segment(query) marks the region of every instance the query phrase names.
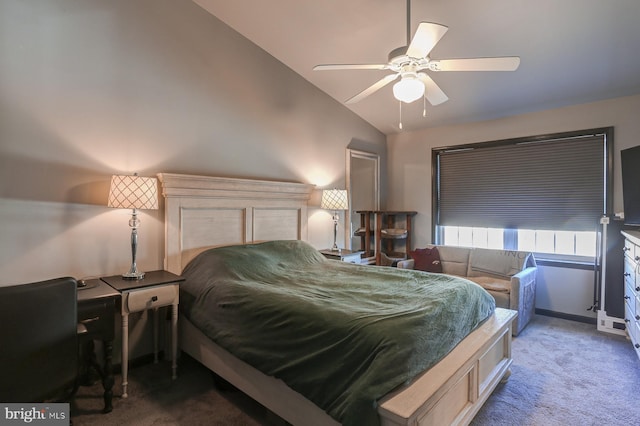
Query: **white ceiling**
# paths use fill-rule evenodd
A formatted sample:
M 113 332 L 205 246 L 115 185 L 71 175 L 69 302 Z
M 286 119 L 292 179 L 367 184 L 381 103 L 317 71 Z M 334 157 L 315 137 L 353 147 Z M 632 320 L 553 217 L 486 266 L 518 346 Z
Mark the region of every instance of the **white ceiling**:
M 443 72 L 430 74 L 450 100 L 436 107 L 427 104 L 427 118 L 422 117 L 422 100 L 402 107 L 403 127 L 405 131 L 488 119 L 640 93 L 640 0 L 413 0 L 411 8 L 411 37 L 420 21 L 434 22 L 448 26 L 449 30 L 432 51 L 430 57 L 434 59 L 504 56 L 520 56 L 521 64 L 516 72 Z M 390 71 L 371 70 L 312 71 L 316 64 L 355 63 L 386 63 L 388 53 L 395 48 L 406 45 L 406 0 L 193 0 L 198 4 L 341 103 L 368 87 Z M 393 98 L 392 83 L 362 101 L 347 107 L 386 134 L 398 133 L 399 103 Z

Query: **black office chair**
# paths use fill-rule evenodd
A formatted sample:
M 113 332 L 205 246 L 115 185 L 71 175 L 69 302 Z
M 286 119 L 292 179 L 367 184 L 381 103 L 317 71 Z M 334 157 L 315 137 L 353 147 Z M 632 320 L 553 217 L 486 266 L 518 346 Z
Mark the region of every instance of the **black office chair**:
M 0 287 L 0 402 L 27 402 L 66 401 L 72 396 L 78 373 L 77 282 L 74 278 L 67 277 L 19 285 Z

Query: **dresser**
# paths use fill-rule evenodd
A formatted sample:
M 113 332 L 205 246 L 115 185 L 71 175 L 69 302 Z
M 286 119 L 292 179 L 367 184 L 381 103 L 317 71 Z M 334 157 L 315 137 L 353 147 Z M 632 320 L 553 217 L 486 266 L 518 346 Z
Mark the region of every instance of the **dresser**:
M 624 250 L 624 279 L 625 321 L 629 337 L 639 358 L 640 358 L 640 232 L 632 231 L 621 231 L 625 239 Z

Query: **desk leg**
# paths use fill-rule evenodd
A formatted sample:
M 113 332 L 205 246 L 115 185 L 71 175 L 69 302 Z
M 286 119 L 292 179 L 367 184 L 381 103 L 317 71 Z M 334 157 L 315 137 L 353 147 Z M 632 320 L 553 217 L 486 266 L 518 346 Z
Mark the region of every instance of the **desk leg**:
M 82 366 L 80 374 L 80 380 L 82 385 L 89 386 L 93 384 L 91 377 L 91 368 L 98 365 L 97 360 L 95 353 L 95 345 L 93 340 L 89 340 L 88 342 L 84 343 L 82 347 L 83 359 L 85 361 Z
M 128 313 L 123 313 L 122 316 L 122 374 L 122 390 L 123 388 L 122 398 L 127 398 L 128 396 L 127 389 L 128 391 Z
M 113 341 L 103 341 L 104 351 L 104 361 L 103 382 L 102 380 L 104 391 L 104 408 L 103 413 L 108 413 L 112 411 L 112 399 L 113 393 L 112 389 L 114 384 L 114 380 L 112 368 Z
M 172 314 L 171 318 L 172 326 L 172 379 L 177 379 L 177 357 L 178 335 L 178 328 L 177 330 L 178 322 L 178 304 L 172 304 Z

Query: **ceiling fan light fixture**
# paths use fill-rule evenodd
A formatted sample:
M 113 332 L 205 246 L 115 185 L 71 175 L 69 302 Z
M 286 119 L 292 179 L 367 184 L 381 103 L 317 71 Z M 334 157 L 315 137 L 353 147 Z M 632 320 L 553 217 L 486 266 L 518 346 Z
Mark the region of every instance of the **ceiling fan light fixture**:
M 425 90 L 425 85 L 415 76 L 409 75 L 407 76 L 403 76 L 401 80 L 393 85 L 393 91 L 394 97 L 398 100 L 407 103 L 413 102 L 424 96 Z

